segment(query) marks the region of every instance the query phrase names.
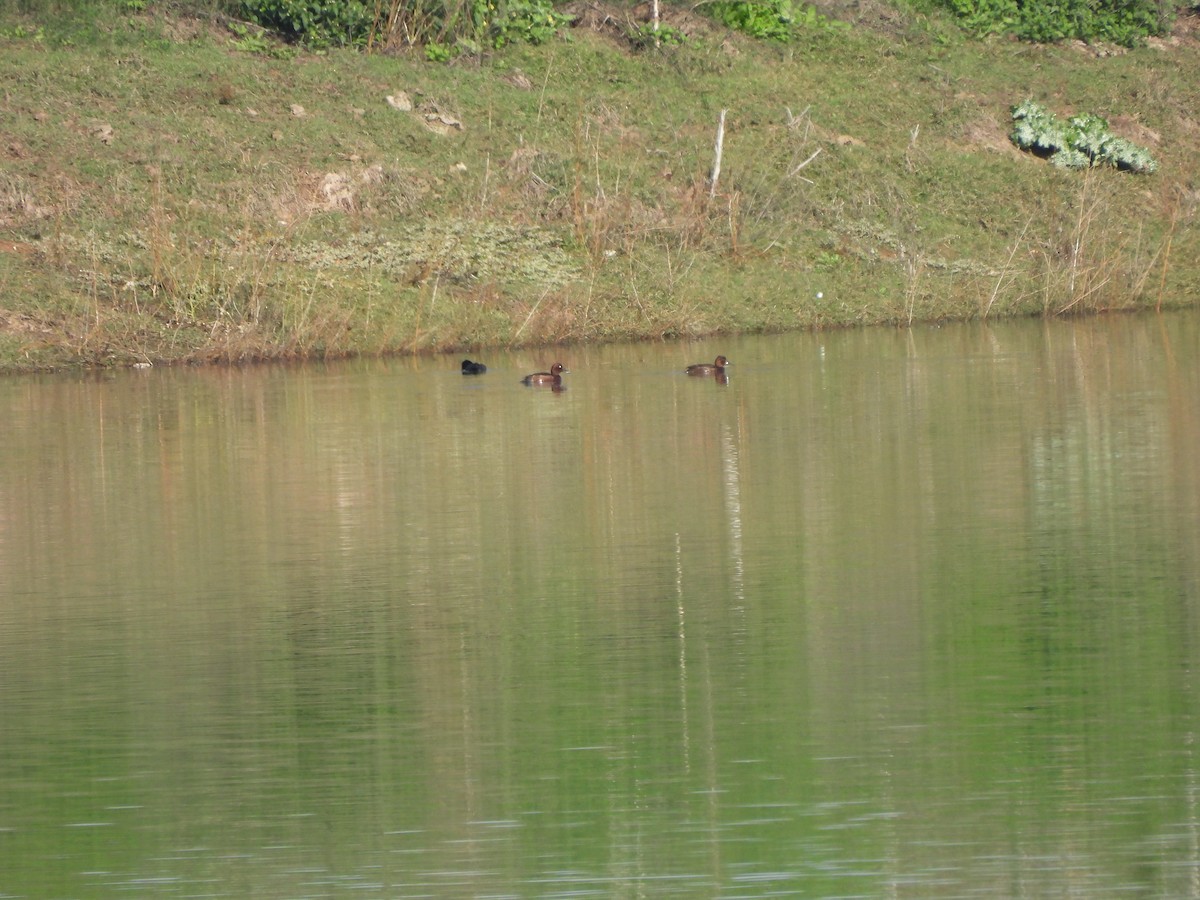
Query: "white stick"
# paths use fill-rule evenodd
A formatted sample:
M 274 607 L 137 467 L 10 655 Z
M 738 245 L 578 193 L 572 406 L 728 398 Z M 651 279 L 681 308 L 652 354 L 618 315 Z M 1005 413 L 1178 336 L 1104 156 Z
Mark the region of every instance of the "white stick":
M 817 148 L 809 157 L 791 170 L 788 174 L 789 178 L 794 176 L 814 160 L 820 153 L 822 148 Z M 807 181 L 809 179 L 803 179 Z
M 518 338 L 534 315 L 542 302 L 550 292 L 550 288 L 547 288 L 532 308 L 524 321 L 514 335 L 512 340 L 514 341 Z
M 717 133 L 714 150 L 714 160 L 710 178 L 710 198 L 715 197 L 720 172 L 726 116 L 727 110 L 722 109 L 720 113 Z

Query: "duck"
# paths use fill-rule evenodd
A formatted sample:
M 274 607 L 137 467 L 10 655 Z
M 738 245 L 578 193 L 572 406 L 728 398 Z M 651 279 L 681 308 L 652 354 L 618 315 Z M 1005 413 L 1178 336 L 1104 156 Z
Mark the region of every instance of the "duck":
M 691 376 L 708 376 L 712 375 L 723 376 L 725 367 L 732 364 L 723 355 L 719 355 L 712 364 L 705 363 L 689 365 L 686 369 L 686 373 Z
M 526 385 L 549 385 L 556 388 L 560 388 L 562 383 L 561 373 L 568 372 L 561 363 L 556 362 L 550 368 L 549 372 L 537 372 L 526 376 L 522 379 L 522 383 Z
M 461 371 L 463 375 L 477 375 L 486 373 L 488 367 L 484 364 L 479 362 L 474 362 L 468 359 L 463 359 L 461 366 Z

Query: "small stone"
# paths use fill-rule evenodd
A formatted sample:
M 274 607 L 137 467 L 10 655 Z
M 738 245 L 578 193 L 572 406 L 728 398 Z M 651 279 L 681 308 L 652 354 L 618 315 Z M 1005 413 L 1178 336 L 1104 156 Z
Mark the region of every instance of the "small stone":
M 454 117 L 439 111 L 432 111 L 423 114 L 423 122 L 427 128 L 437 134 L 447 135 L 454 131 L 461 131 L 463 127 L 462 122 Z

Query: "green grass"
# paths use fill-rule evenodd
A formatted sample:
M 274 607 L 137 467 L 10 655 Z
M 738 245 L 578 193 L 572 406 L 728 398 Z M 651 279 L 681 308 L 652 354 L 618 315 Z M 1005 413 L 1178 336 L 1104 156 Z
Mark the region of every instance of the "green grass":
M 175 19 L 150 12 L 30 18 L 0 5 L 0 120 L 5 121 L 5 165 L 0 171 L 0 369 L 386 353 L 1035 314 L 1058 315 L 1194 303 L 1200 252 L 1195 221 L 1200 61 L 1192 42 L 1100 56 L 1074 47 L 965 41 L 944 23 L 911 15 L 887 31 L 822 29 L 789 45 L 757 43 L 687 17 L 684 45 L 636 51 L 618 34 L 575 28 L 541 47 L 519 46 L 445 66 L 411 55 L 242 51 L 218 14 Z M 1148 146 L 1161 166 L 1155 175 L 1061 171 L 1011 146 L 1009 109 L 1028 96 L 1060 115 L 1095 111 L 1116 133 Z M 720 110 L 728 109 L 721 174 L 714 197 L 706 184 Z M 388 105 L 402 91 L 413 100 L 414 113 Z

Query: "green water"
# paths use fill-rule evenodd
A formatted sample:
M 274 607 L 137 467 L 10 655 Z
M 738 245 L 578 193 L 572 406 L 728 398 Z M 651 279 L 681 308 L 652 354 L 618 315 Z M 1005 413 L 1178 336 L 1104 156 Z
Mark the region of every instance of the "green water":
M 1181 316 L 776 336 L 484 356 L 489 374 L 464 379 L 456 357 L 323 366 L 132 372 L 83 378 L 15 378 L 0 388 L 0 898 L 219 897 L 1200 897 L 1200 747 L 1200 316 Z M 561 357 L 570 370 L 563 393 L 521 387 L 518 378 Z M 723 353 L 733 361 L 728 384 L 683 376 L 681 366 Z

